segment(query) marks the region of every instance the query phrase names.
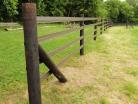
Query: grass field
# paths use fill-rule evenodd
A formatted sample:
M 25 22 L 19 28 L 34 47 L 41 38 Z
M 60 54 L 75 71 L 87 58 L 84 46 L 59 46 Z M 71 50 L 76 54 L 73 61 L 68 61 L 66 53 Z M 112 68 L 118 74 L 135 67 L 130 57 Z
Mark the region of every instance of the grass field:
M 65 84 L 61 84 L 57 82 L 56 78 L 52 77 L 50 80 L 42 82 L 42 94 L 43 104 L 138 104 L 138 51 L 138 27 L 131 28 L 127 29 L 122 26 L 116 26 L 111 28 L 102 35 L 99 36 L 96 42 L 92 39 L 93 32 L 91 28 L 87 28 L 85 34 L 85 49 L 86 55 L 79 57 L 79 49 L 78 54 L 67 61 L 67 63 L 60 68 L 65 75 L 68 78 L 69 82 Z M 26 75 L 24 54 L 23 37 L 23 32 L 20 30 L 16 31 L 12 31 L 6 32 L 0 29 L 0 91 L 0 104 L 27 104 L 27 92 Z M 79 37 L 79 32 L 73 32 L 66 37 L 62 37 L 52 40 L 47 41 L 40 44 L 46 49 L 44 50 L 50 51 L 55 48 L 76 38 Z M 38 30 L 38 34 L 45 35 L 45 34 L 66 29 L 63 25 L 56 24 L 58 25 L 52 24 L 54 25 L 48 25 L 48 27 L 39 26 Z M 78 44 L 74 45 L 62 52 L 53 57 L 54 62 L 57 63 L 65 56 L 73 50 L 79 46 L 79 41 Z M 45 72 L 46 68 L 44 65 L 40 65 L 40 69 L 41 73 Z

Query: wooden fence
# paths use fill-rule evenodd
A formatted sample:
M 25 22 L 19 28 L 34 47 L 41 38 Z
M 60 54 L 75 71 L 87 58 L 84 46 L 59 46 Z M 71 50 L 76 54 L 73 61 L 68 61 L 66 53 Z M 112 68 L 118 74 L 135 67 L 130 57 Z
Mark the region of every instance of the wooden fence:
M 75 17 L 36 17 L 36 5 L 33 3 L 24 3 L 22 4 L 23 18 L 24 38 L 25 50 L 26 60 L 26 64 L 27 74 L 28 84 L 29 100 L 30 104 L 41 104 L 41 98 L 40 81 L 39 64 L 42 63 L 43 63 L 48 67 L 49 71 L 49 72 L 42 76 L 42 79 L 46 77 L 48 75 L 53 74 L 61 83 L 65 83 L 67 80 L 63 74 L 60 71 L 56 64 L 54 63 L 53 62 L 50 57 L 58 53 L 59 52 L 64 50 L 75 43 L 79 41 L 80 41 L 80 47 L 65 57 L 58 65 L 64 62 L 71 56 L 77 52 L 80 51 L 80 55 L 84 55 L 84 42 L 85 28 L 88 27 L 92 27 L 94 26 L 93 38 L 95 41 L 97 37 L 98 27 L 100 27 L 100 34 L 102 34 L 107 28 L 111 27 L 111 22 L 106 20 L 106 19 L 95 18 Z M 53 23 L 72 22 L 78 22 L 80 23 L 80 27 L 77 27 L 62 31 L 45 35 L 43 36 L 37 37 L 37 21 L 47 23 Z M 80 31 L 80 37 L 71 41 L 70 42 L 53 50 L 54 51 L 48 52 L 44 51 L 44 50 L 39 44 L 39 42 L 47 41 L 47 40 L 67 35 L 70 33 L 74 32 L 75 31 Z M 85 21 L 94 22 L 93 24 L 85 25 Z

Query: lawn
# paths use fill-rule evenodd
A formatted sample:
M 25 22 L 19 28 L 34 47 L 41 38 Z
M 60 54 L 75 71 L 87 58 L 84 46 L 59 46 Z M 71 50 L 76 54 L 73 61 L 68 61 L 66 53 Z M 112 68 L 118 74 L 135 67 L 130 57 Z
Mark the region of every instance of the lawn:
M 60 68 L 69 80 L 67 84 L 63 85 L 56 82 L 56 78 L 52 77 L 48 81 L 46 80 L 42 82 L 42 98 L 44 104 L 138 104 L 138 84 L 137 80 L 138 76 L 138 52 L 137 54 L 138 48 L 138 27 L 131 28 L 127 29 L 123 26 L 116 26 L 106 31 L 103 35 L 98 35 L 98 38 L 96 42 L 92 40 L 93 31 L 93 27 L 85 28 L 85 56 L 79 58 L 79 49 L 77 54 L 73 57 L 72 57 Z M 0 104 L 27 104 L 27 94 L 26 73 L 25 66 L 23 34 L 22 30 L 15 31 L 11 31 L 5 32 L 7 31 L 0 30 L 0 74 L 1 72 L 0 79 Z M 67 36 L 61 37 L 40 43 L 46 51 L 50 51 L 57 47 L 69 42 L 75 38 L 79 37 L 79 32 L 73 32 Z M 49 33 L 65 30 L 67 28 L 61 24 L 48 24 L 47 27 L 41 26 L 38 27 L 38 32 L 39 36 L 41 35 L 45 35 Z M 51 58 L 56 64 L 64 57 L 73 50 L 79 46 L 79 42 Z M 42 64 L 40 68 L 41 73 L 47 71 L 46 67 Z
M 2 97 L 0 97 L 0 99 L 10 94 L 12 94 L 16 92 L 25 88 L 26 88 L 26 73 L 25 66 L 24 49 L 23 32 L 22 30 L 12 31 L 8 31 L 8 32 L 1 29 L 0 32 L 0 51 L 0 72 L 2 73 L 0 76 L 0 93 Z M 67 36 L 61 37 L 40 43 L 43 47 L 45 49 L 49 52 L 50 51 L 56 47 L 63 45 L 65 44 L 63 43 L 67 43 L 78 37 L 79 37 L 79 32 L 74 32 L 72 33 L 71 33 Z M 48 24 L 46 27 L 42 25 L 41 24 L 38 28 L 38 32 L 39 36 L 48 34 L 49 33 L 57 32 L 63 30 L 67 29 L 66 26 L 65 26 L 61 24 Z M 62 52 L 51 58 L 56 62 L 54 63 L 58 63 L 60 59 L 67 55 L 70 52 L 74 49 L 78 47 L 79 47 L 79 41 L 78 43 Z M 93 26 L 92 28 L 87 28 L 86 31 L 87 36 L 84 37 L 88 38 L 86 37 L 92 38 L 88 40 L 92 40 L 93 31 L 92 30 Z M 41 72 L 46 71 L 46 69 L 44 65 L 40 65 L 40 70 L 43 71 Z M 87 45 L 89 46 L 89 49 L 91 49 L 91 45 Z M 79 49 L 78 52 L 79 54 Z

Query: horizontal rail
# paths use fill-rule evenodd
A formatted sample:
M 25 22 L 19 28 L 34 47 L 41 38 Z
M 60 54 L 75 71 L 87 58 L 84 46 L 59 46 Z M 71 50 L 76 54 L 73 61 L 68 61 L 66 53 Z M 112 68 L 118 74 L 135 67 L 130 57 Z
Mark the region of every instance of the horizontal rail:
M 85 46 L 81 45 L 83 46 L 79 46 L 81 47 L 74 50 L 76 51 L 74 51 L 61 60 L 57 65 L 57 66 L 61 67 L 60 66 L 64 64 L 67 59 L 68 61 L 68 58 L 72 56 L 78 52 L 77 50 L 81 49 Z
M 60 32 L 53 33 L 46 35 L 38 37 L 38 41 L 40 42 L 51 39 L 51 38 L 55 38 L 61 36 L 66 35 L 72 32 L 83 29 L 85 27 L 75 27 L 77 28 L 65 30 Z
M 67 59 L 77 53 L 77 49 L 78 50 L 84 47 L 83 45 L 79 48 L 78 48 L 73 52 L 68 55 L 57 64 L 58 67 L 59 65 L 59 67 L 64 64 Z M 41 75 L 41 80 L 48 79 L 48 75 L 49 77 L 52 73 L 51 72 L 47 72 L 47 73 Z
M 41 23 L 56 23 L 67 22 L 71 22 L 84 21 L 92 21 L 101 19 L 99 18 L 84 17 L 48 17 L 38 16 L 37 19 L 38 22 Z
M 13 27 L 22 26 L 18 23 L 16 23 L 12 22 L 14 23 L 10 22 L 8 23 L 0 23 L 0 27 Z
M 53 56 L 60 51 L 62 51 L 69 47 L 70 46 L 74 44 L 83 38 L 85 37 L 80 37 L 74 40 L 69 43 L 66 44 L 66 45 L 59 47 L 48 53 L 49 56 Z
M 60 31 L 61 32 L 51 33 L 51 34 L 47 34 L 48 35 L 40 36 L 40 37 L 38 37 L 39 42 L 45 41 L 45 40 L 48 40 L 52 38 L 56 38 L 56 37 L 63 36 L 63 35 L 68 35 L 70 33 L 75 31 L 77 31 L 82 29 L 86 27 L 94 26 L 94 25 L 100 25 L 100 24 L 103 24 L 101 22 L 95 23 L 94 24 L 90 24 L 90 25 L 85 25 L 81 27 L 76 27 L 72 29 L 68 29 L 68 30 Z M 104 22 L 103 23 L 104 23 Z
M 100 25 L 105 22 L 99 22 L 97 23 L 86 25 L 84 25 L 84 27 L 88 27 L 98 25 Z

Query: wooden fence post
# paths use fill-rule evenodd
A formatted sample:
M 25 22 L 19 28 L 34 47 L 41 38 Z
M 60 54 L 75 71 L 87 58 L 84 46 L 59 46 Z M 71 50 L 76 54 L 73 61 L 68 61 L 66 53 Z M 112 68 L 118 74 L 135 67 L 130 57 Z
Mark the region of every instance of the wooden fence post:
M 94 28 L 94 40 L 98 39 L 97 38 L 97 25 L 95 25 Z
M 110 27 L 112 27 L 112 21 L 110 19 Z
M 104 31 L 106 31 L 106 20 L 104 20 Z
M 108 26 L 110 29 L 110 22 L 109 20 Z
M 108 22 L 106 19 L 105 29 L 107 30 Z
M 101 19 L 101 23 L 100 34 L 104 33 L 103 32 L 103 19 Z
M 83 37 L 81 40 L 80 38 L 80 48 L 83 44 L 83 48 L 80 49 L 80 55 L 84 55 L 84 33 L 84 28 L 80 30 L 80 37 Z M 84 21 L 81 21 L 80 23 L 80 27 L 83 27 L 84 25 Z
M 27 76 L 28 86 L 29 100 L 29 104 L 41 104 L 41 96 L 40 83 L 39 66 L 39 55 L 38 48 L 37 31 L 36 14 L 36 4 L 34 3 L 23 3 L 22 5 L 23 19 L 24 35 L 25 54 L 26 58 L 26 64 Z

